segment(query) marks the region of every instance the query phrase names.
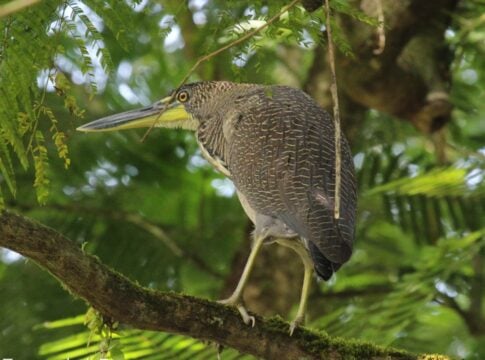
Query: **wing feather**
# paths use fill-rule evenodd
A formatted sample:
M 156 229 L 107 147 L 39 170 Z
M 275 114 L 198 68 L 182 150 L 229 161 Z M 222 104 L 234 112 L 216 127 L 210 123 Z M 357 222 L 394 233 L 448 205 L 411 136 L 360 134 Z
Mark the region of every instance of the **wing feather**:
M 312 243 L 327 259 L 337 264 L 341 264 L 348 260 L 352 251 L 356 206 L 356 190 L 352 157 L 346 140 L 342 137 L 341 219 L 337 220 L 333 218 L 335 171 L 334 125 L 330 115 L 321 108 L 307 95 L 300 90 L 281 86 L 273 86 L 269 92 L 263 88 L 258 88 L 247 96 L 248 101 L 239 101 L 240 113 L 237 132 L 233 134 L 229 144 L 228 163 L 232 178 L 237 188 L 246 198 L 251 207 L 257 212 L 280 219 L 301 236 Z

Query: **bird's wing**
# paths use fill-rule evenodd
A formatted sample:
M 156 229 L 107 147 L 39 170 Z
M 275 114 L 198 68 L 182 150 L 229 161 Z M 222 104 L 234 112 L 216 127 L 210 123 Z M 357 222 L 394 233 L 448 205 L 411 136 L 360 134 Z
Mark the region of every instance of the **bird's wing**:
M 341 264 L 348 260 L 352 251 L 356 205 L 356 192 L 352 157 L 347 142 L 342 137 L 342 170 L 340 219 L 333 218 L 335 175 L 334 126 L 330 115 L 322 109 L 306 94 L 293 88 L 276 86 L 268 88 L 259 88 L 239 99 L 237 105 L 241 114 L 233 125 L 236 129 L 229 143 L 228 165 L 235 185 L 256 212 L 279 218 L 300 235 L 312 243 L 327 259 L 337 264 Z

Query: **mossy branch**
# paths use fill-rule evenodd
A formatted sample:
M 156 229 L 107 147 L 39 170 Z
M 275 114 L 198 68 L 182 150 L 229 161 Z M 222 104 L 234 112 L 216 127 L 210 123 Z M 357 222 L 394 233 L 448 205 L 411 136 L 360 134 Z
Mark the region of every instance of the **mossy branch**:
M 58 232 L 34 221 L 4 210 L 0 215 L 0 246 L 13 250 L 34 261 L 53 275 L 74 295 L 82 298 L 101 313 L 106 321 L 122 323 L 138 329 L 170 332 L 210 341 L 265 359 L 440 359 L 446 357 L 428 357 L 415 355 L 397 350 L 378 347 L 368 343 L 331 338 L 327 335 L 301 328 L 296 330 L 292 337 L 288 335 L 289 324 L 279 319 L 266 319 L 256 316 L 256 324 L 253 328 L 244 324 L 236 310 L 211 301 L 180 294 L 159 292 L 147 289 L 137 285 L 122 275 L 102 264 L 98 258 L 83 252 L 81 248 Z

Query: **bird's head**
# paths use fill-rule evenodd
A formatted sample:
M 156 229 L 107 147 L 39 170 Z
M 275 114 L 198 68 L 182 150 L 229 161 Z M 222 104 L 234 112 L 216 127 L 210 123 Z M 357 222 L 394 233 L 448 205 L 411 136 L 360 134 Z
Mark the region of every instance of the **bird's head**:
M 215 82 L 202 82 L 187 84 L 182 86 L 163 99 L 149 106 L 112 115 L 99 119 L 83 125 L 76 129 L 79 131 L 86 132 L 115 131 L 120 130 L 156 126 L 154 127 L 182 128 L 190 130 L 196 130 L 199 124 L 199 120 L 202 114 L 212 107 L 209 105 L 222 93 L 237 85 L 229 82 Z

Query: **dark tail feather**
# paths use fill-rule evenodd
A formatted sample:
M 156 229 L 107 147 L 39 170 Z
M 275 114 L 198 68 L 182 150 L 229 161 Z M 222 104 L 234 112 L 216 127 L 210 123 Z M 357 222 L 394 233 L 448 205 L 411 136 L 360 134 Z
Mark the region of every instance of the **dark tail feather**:
M 341 266 L 342 264 L 335 263 L 328 260 L 318 248 L 309 240 L 309 248 L 310 252 L 314 265 L 316 273 L 320 277 L 324 280 L 328 280 L 332 277 L 333 273 L 337 271 Z

